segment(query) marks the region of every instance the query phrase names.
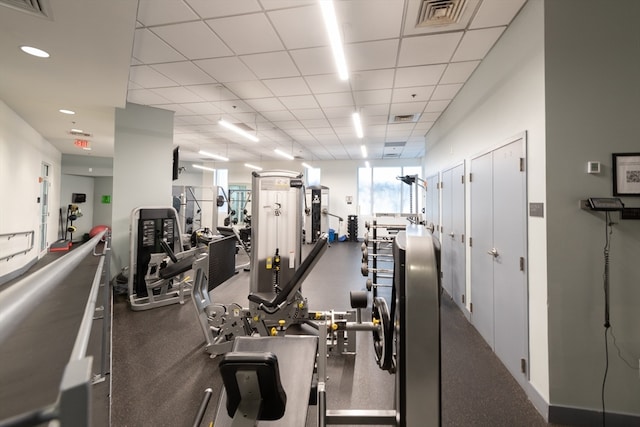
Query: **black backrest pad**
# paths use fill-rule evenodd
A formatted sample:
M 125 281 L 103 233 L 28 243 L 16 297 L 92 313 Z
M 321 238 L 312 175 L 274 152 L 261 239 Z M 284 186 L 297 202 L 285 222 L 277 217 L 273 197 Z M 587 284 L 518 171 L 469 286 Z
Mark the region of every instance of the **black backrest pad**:
M 287 397 L 281 384 L 277 356 L 271 352 L 231 352 L 225 354 L 221 360 L 219 366 L 225 388 L 227 392 L 227 414 L 233 418 L 242 398 L 239 389 L 236 376 L 237 371 L 253 371 L 257 374 L 262 402 L 258 419 L 263 420 L 279 420 L 285 413 Z

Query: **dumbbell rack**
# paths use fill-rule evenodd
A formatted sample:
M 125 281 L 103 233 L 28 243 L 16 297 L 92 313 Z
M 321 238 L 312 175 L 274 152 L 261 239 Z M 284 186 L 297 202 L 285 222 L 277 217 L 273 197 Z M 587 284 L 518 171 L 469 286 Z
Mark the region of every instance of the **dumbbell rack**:
M 391 254 L 380 250 L 382 245 L 389 246 L 393 240 L 393 236 L 387 236 L 383 237 L 378 235 L 378 228 L 386 228 L 390 231 L 397 231 L 407 228 L 402 225 L 379 225 L 375 219 L 370 225 L 369 222 L 364 223 L 367 230 L 362 248 L 363 253 L 362 262 L 362 272 L 363 276 L 368 277 L 370 272 L 372 277 L 367 280 L 367 289 L 371 291 L 374 299 L 379 295 L 377 290 L 380 279 L 393 280 L 393 269 L 379 267 L 378 259 L 387 256 L 391 256 Z M 371 244 L 371 253 L 368 252 L 369 244 Z M 370 261 L 371 267 L 367 267 Z M 371 238 L 368 237 L 371 232 Z

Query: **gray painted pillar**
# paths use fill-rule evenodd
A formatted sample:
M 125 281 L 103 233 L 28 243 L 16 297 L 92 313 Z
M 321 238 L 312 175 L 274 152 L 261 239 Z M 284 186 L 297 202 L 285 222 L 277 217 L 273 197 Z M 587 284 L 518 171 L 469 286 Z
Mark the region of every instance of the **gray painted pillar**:
M 140 206 L 172 206 L 172 191 L 173 111 L 127 103 L 125 110 L 117 108 L 115 114 L 115 134 L 113 170 L 112 217 L 112 276 L 118 274 L 122 268 L 129 265 L 129 237 L 130 215 L 133 209 Z

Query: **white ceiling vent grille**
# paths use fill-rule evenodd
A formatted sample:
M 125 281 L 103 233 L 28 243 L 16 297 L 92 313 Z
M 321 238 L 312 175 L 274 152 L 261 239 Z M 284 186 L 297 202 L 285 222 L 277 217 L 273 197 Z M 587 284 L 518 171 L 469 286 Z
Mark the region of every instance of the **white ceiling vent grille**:
M 68 132 L 70 135 L 84 137 L 92 137 L 92 134 L 87 132 L 72 130 Z
M 50 8 L 47 0 L 0 0 L 0 5 L 24 12 L 34 15 L 47 18 L 51 18 Z
M 466 0 L 421 0 L 416 23 L 416 27 L 421 27 L 447 25 L 458 23 L 466 4 Z
M 394 115 L 392 114 L 389 118 L 389 123 L 393 124 L 394 123 L 406 123 L 417 122 L 421 114 L 417 113 L 416 114 L 400 115 Z
M 385 148 L 396 147 L 403 147 L 406 145 L 406 141 L 399 141 L 395 142 L 385 142 L 384 145 Z

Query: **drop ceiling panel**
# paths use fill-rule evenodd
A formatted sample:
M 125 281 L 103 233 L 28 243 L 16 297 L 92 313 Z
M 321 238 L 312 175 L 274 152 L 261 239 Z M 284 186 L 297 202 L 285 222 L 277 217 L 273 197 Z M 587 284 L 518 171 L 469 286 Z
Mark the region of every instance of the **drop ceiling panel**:
M 341 106 L 339 107 L 329 107 L 323 109 L 324 115 L 325 116 L 330 119 L 343 119 L 351 121 L 351 115 L 353 112 L 353 106 Z
M 275 31 L 263 13 L 256 13 L 256 14 L 244 15 L 208 20 L 206 22 L 226 43 L 233 52 L 238 55 L 276 51 L 285 49 Z
M 336 73 L 331 51 L 329 47 L 320 47 L 318 48 L 314 48 L 294 50 L 290 51 L 291 56 L 303 76 L 311 75 Z
M 452 100 L 461 88 L 463 84 L 454 84 L 442 85 L 442 84 L 437 86 L 432 95 L 431 100 Z
M 329 74 L 308 76 L 304 77 L 304 78 L 309 88 L 316 94 L 325 93 L 342 92 L 350 90 L 349 83 L 348 81 L 343 81 L 338 78 L 336 73 Z
M 265 111 L 263 112 L 280 111 L 287 109 L 278 98 L 273 97 L 269 98 L 252 99 L 245 101 L 256 111 Z
M 362 107 L 361 109 L 364 114 L 368 116 L 372 116 L 387 115 L 389 111 L 389 105 L 384 105 L 380 104 L 378 105 L 367 105 Z
M 324 128 L 327 132 L 330 131 L 326 128 L 329 126 L 329 122 L 325 119 L 308 119 L 306 120 L 301 120 L 302 125 L 308 130 L 310 131 L 315 128 Z
M 403 4 L 405 0 L 349 0 L 347 1 L 335 2 L 336 14 L 343 27 L 344 35 L 344 43 L 349 43 L 365 41 L 386 39 L 399 37 L 402 23 Z
M 138 88 L 145 88 L 166 87 L 175 86 L 177 83 L 149 66 L 143 65 L 141 66 L 135 66 L 130 68 L 129 80 L 137 85 Z
M 305 109 L 300 109 L 290 110 L 293 114 L 298 120 L 311 119 L 319 119 L 325 117 L 323 111 L 319 108 L 309 108 Z
M 451 58 L 463 36 L 464 32 L 458 31 L 459 32 L 412 37 L 403 39 L 399 56 L 398 65 L 402 67 L 409 66 L 429 64 L 439 64 L 448 62 Z
M 291 112 L 287 110 L 282 110 L 280 111 L 261 111 L 261 114 L 268 120 L 272 122 L 278 122 L 291 121 L 296 119 Z M 279 126 L 278 124 L 275 125 Z
M 250 71 L 248 67 L 236 57 L 228 57 L 226 58 L 219 58 L 194 61 L 194 63 L 219 82 L 223 83 L 232 82 L 252 80 L 256 78 L 254 74 Z
M 522 7 L 526 0 L 511 0 L 507 1 L 501 0 L 483 0 L 475 16 L 469 25 L 469 29 L 473 29 L 508 25 Z
M 195 0 L 194 0 L 185 0 L 196 12 L 200 17 L 205 19 L 210 18 L 243 14 L 260 11 L 261 7 L 256 0 L 228 1 Z
M 274 121 L 274 124 L 277 126 L 281 129 L 287 131 L 293 129 L 303 129 L 303 127 L 301 123 L 297 120 L 287 120 L 285 121 Z
M 190 91 L 184 87 L 171 87 L 169 88 L 160 88 L 152 89 L 153 92 L 174 103 L 181 103 L 202 102 L 203 100 L 200 96 Z
M 192 22 L 161 26 L 153 28 L 152 31 L 166 42 L 185 56 L 190 59 L 200 59 L 227 56 L 234 54 L 211 29 L 211 28 L 201 21 Z
M 427 101 L 430 99 L 435 88 L 435 86 L 418 86 L 420 87 L 398 88 L 393 90 L 393 95 L 391 101 L 394 103 L 408 102 L 421 101 Z
M 188 88 L 199 95 L 203 99 L 207 101 L 216 102 L 232 100 L 237 100 L 238 98 L 235 94 L 231 92 L 225 87 L 220 84 L 203 84 L 205 85 L 188 86 Z
M 232 92 L 238 97 L 244 99 L 265 98 L 272 97 L 273 93 L 261 81 L 257 80 L 249 80 L 251 81 L 234 82 L 230 82 L 226 85 L 228 89 Z
M 184 106 L 184 110 L 189 112 L 191 114 L 196 114 L 213 115 L 220 114 L 221 110 L 217 106 L 210 102 L 197 102 L 193 103 L 181 104 Z M 212 118 L 208 118 L 209 122 L 212 122 Z
M 152 65 L 154 66 L 151 67 L 161 73 L 180 85 L 193 85 L 215 83 L 214 79 L 191 62 L 185 61 L 180 62 L 176 62 Z
M 268 16 L 287 49 L 294 49 L 323 46 L 328 45 L 328 38 L 325 29 L 320 8 L 318 3 L 308 6 L 274 11 L 268 13 Z
M 440 82 L 442 84 L 461 83 L 465 83 L 479 64 L 481 61 L 469 61 L 465 62 L 460 62 L 452 63 L 448 64 Z
M 396 69 L 395 84 L 396 87 L 403 87 L 422 86 L 437 85 L 446 67 L 445 63 L 438 65 L 432 65 L 401 68 Z
M 368 90 L 392 88 L 394 83 L 394 69 L 385 69 L 383 70 L 360 71 L 352 73 L 351 82 L 354 90 Z
M 503 32 L 506 27 L 499 27 L 495 28 L 492 28 L 469 31 L 466 33 L 461 42 L 452 59 L 453 62 L 479 60 L 483 58 L 493 46 Z
M 395 67 L 399 40 L 395 39 L 388 40 L 349 44 L 345 45 L 344 49 L 347 60 L 347 66 L 350 71 L 357 71 L 379 69 L 390 68 Z
M 135 103 L 143 105 L 150 105 L 165 104 L 173 102 L 155 93 L 148 89 L 140 89 L 138 90 L 128 90 L 127 100 L 128 102 Z
M 266 53 L 241 56 L 242 61 L 248 66 L 259 79 L 265 79 L 297 76 L 300 74 L 295 65 L 287 53 L 281 50 L 280 52 Z
M 441 101 L 430 101 L 424 111 L 428 113 L 429 112 L 440 112 L 444 111 L 450 102 L 449 100 L 443 100 Z
M 391 101 L 392 89 L 381 89 L 378 90 L 355 91 L 354 94 L 356 101 L 356 105 L 359 106 L 381 104 L 387 104 Z
M 274 95 L 279 96 L 304 95 L 310 94 L 311 92 L 305 81 L 302 77 L 290 77 L 292 78 L 270 79 L 263 80 L 264 84 L 269 88 Z
M 316 95 L 315 97 L 321 108 L 341 107 L 346 106 L 354 106 L 352 94 L 349 92 L 340 92 L 342 93 L 320 94 Z
M 185 57 L 149 30 L 144 28 L 135 30 L 135 34 L 133 48 L 133 56 L 143 63 L 147 64 L 167 62 L 180 61 L 187 59 Z
M 395 115 L 404 115 L 417 114 L 422 113 L 425 108 L 427 104 L 426 102 L 406 102 L 404 103 L 395 103 L 391 104 L 390 114 Z
M 156 0 L 138 0 L 138 7 L 137 21 L 146 26 L 159 25 L 168 23 L 198 19 L 198 17 L 183 1 L 173 1 L 167 2 L 159 8 Z
M 279 98 L 282 103 L 290 110 L 307 109 L 311 109 L 319 107 L 317 103 L 313 96 L 309 95 L 301 95 L 299 96 L 288 96 Z M 297 116 L 296 112 L 294 110 L 293 113 Z

